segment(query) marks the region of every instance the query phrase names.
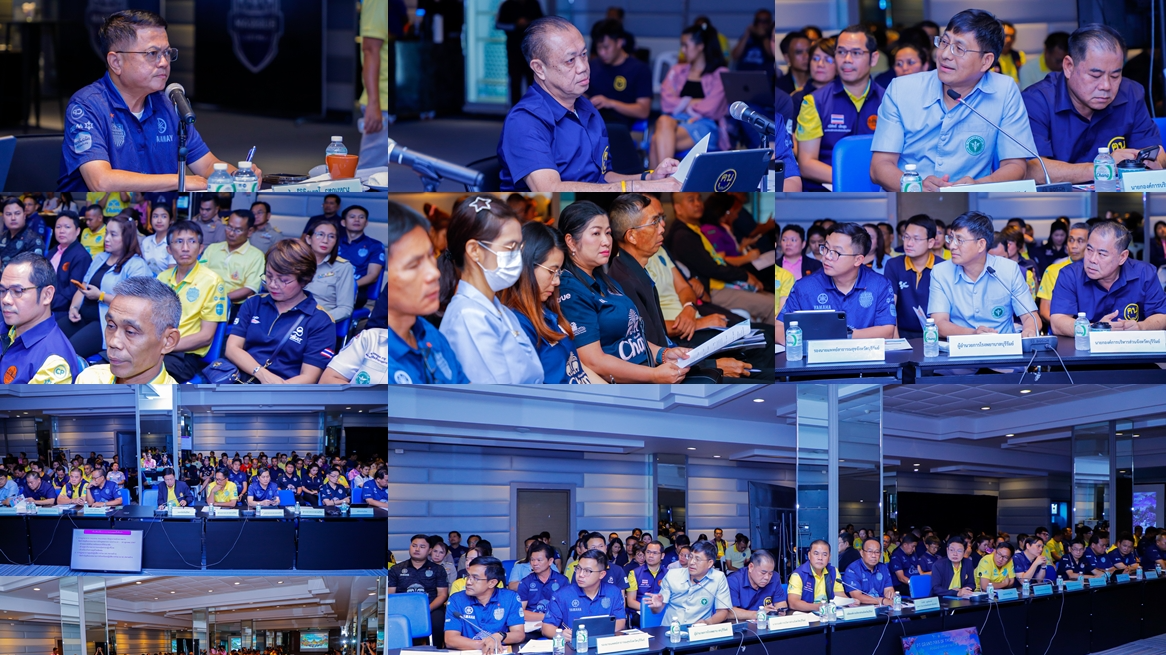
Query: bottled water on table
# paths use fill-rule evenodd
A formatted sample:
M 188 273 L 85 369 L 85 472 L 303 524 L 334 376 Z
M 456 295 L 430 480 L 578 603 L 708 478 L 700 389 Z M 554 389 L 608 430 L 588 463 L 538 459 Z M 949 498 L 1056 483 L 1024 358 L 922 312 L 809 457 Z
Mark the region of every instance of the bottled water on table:
M 227 164 L 220 162 L 213 165 L 213 172 L 207 179 L 207 190 L 210 192 L 235 192 L 234 180 L 230 173 L 227 172 Z
M 585 625 L 580 625 L 580 626 L 575 635 L 575 652 L 580 653 L 587 652 L 588 648 L 588 637 L 587 630 Z
M 1118 190 L 1118 184 L 1116 167 L 1114 159 L 1111 156 L 1107 147 L 1099 147 L 1098 153 L 1093 162 L 1095 190 L 1097 192 L 1114 192 Z
M 238 170 L 234 173 L 233 178 L 235 192 L 253 193 L 258 190 L 259 181 L 252 167 L 252 162 L 246 161 L 240 161 L 238 164 Z
M 329 144 L 326 149 L 326 157 L 329 155 L 347 155 L 348 151 L 346 147 L 343 143 L 343 136 L 332 136 Z
M 1075 349 L 1081 351 L 1090 351 L 1090 346 L 1089 334 L 1090 332 L 1090 324 L 1084 312 L 1080 312 L 1075 320 L 1074 327 Z
M 797 321 L 791 321 L 786 331 L 786 351 L 787 361 L 801 361 L 803 357 L 803 346 L 802 331 Z
M 900 187 L 901 192 L 922 192 L 922 178 L 916 171 L 916 164 L 907 164 L 905 167 L 905 172 L 901 178 Z
M 939 335 L 937 326 L 932 318 L 927 318 L 924 330 L 924 356 L 927 358 L 939 357 Z

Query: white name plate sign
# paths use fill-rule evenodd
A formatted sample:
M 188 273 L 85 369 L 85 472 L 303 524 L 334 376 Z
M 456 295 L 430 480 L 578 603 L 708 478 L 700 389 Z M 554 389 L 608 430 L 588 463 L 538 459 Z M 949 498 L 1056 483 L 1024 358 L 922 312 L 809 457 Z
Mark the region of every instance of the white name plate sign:
M 885 361 L 885 339 L 836 339 L 834 340 L 817 340 L 805 342 L 807 363 L 811 364 L 870 361 Z
M 1099 330 L 1090 332 L 1089 336 L 1091 353 L 1157 353 L 1166 352 L 1166 331 L 1111 331 Z

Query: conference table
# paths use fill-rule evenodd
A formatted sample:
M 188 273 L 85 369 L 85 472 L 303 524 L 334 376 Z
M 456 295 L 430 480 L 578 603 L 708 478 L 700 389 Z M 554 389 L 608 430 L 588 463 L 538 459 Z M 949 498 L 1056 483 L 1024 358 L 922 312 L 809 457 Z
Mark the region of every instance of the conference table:
M 0 564 L 70 566 L 74 529 L 114 529 L 142 531 L 142 569 L 206 570 L 334 570 L 383 569 L 386 562 L 387 509 L 371 508 L 372 516 L 355 516 L 341 513 L 337 508 L 324 508 L 324 517 L 296 515 L 290 506 L 277 516 L 259 516 L 252 510 L 241 510 L 238 517 L 210 516 L 198 505 L 195 516 L 170 516 L 149 506 L 132 505 L 112 509 L 103 516 L 86 516 L 80 513 L 0 515 Z
M 1102 384 L 1166 384 L 1166 353 L 1143 353 L 1099 354 L 1076 350 L 1073 337 L 1057 337 L 1056 351 L 1043 350 L 1002 357 L 949 357 L 944 351 L 936 358 L 923 357 L 923 339 L 908 339 L 911 349 L 887 351 L 885 361 L 808 364 L 805 358 L 797 362 L 786 362 L 784 351 L 775 355 L 775 375 L 778 382 L 828 381 L 833 382 L 861 381 L 871 383 L 1015 384 L 1023 381 L 1050 384 L 1079 383 Z M 1040 373 L 1025 370 L 1030 366 L 1041 367 Z
M 649 649 L 621 651 L 621 655 L 684 655 L 701 651 L 721 655 L 768 655 L 780 652 L 796 652 L 800 655 L 853 655 L 857 653 L 877 655 L 902 655 L 902 638 L 964 628 L 975 627 L 980 636 L 983 653 L 1056 653 L 1060 655 L 1084 655 L 1118 647 L 1131 642 L 1166 633 L 1166 622 L 1161 619 L 1161 608 L 1166 606 L 1166 579 L 1120 582 L 1061 593 L 1052 587 L 1050 595 L 1022 595 L 1017 599 L 989 603 L 985 598 L 973 599 L 939 598 L 939 609 L 921 610 L 906 607 L 896 614 L 888 608 L 878 608 L 876 618 L 842 620 L 827 624 L 815 620 L 810 626 L 778 630 L 758 629 L 753 621 L 735 624 L 733 635 L 690 643 L 685 637 L 675 644 L 668 639 L 666 626 L 642 629 L 651 636 Z M 401 655 L 401 649 L 388 649 L 388 655 Z M 567 646 L 567 655 L 584 655 Z M 435 650 L 426 647 L 403 650 Z

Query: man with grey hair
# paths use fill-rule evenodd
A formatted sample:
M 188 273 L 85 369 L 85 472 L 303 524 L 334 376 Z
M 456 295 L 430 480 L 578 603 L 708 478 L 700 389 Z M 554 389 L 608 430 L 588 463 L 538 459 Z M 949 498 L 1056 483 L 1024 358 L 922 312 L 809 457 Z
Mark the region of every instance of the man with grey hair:
M 737 570 L 727 576 L 727 580 L 734 613 L 736 617 L 755 617 L 758 611 L 774 612 L 787 607 L 787 594 L 785 586 L 775 572 L 775 560 L 767 550 L 756 550 L 752 554 L 746 567 Z
M 1090 230 L 1083 260 L 1065 266 L 1060 272 L 1053 290 L 1050 310 L 1052 333 L 1062 336 L 1074 336 L 1074 323 L 1079 312 L 1084 312 L 1090 321 L 1109 323 L 1109 330 L 1166 330 L 1166 297 L 1154 266 L 1129 257 L 1130 231 L 1114 220 L 1095 223 Z
M 182 308 L 178 297 L 167 285 L 152 277 L 129 277 L 116 285 L 113 291 L 115 295 L 107 311 L 104 329 L 109 364 L 92 366 L 82 371 L 75 381 L 79 384 L 177 384 L 165 370 L 164 357 L 176 348 L 181 337 L 178 327 L 181 317 Z
M 0 312 L 8 329 L 2 337 L 3 351 L 0 363 L 4 384 L 71 384 L 76 371 L 78 358 L 72 345 L 53 318 L 51 309 L 56 290 L 57 277 L 49 261 L 39 254 L 24 252 L 11 259 L 0 275 Z
M 586 44 L 579 30 L 567 20 L 557 16 L 546 16 L 530 22 L 522 41 L 522 52 L 534 76 L 534 83 L 511 109 L 505 120 L 498 147 L 501 191 L 679 191 L 679 181 L 672 177 L 680 163 L 674 159 L 665 159 L 652 171 L 629 176 L 612 171 L 607 131 L 600 113 L 584 95 L 590 85 L 590 67 Z

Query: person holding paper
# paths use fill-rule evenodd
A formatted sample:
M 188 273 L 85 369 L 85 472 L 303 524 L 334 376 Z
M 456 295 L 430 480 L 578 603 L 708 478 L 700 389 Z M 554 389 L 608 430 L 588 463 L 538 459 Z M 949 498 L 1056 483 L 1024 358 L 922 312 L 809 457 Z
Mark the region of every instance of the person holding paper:
M 516 593 L 497 585 L 505 582 L 505 570 L 501 561 L 494 557 L 477 557 L 467 565 L 466 589 L 451 596 L 445 613 L 444 630 L 444 646 L 449 649 L 481 651 L 482 655 L 491 655 L 501 652 L 506 644 L 520 644 L 525 638 L 522 607 Z
M 946 549 L 946 557 L 937 560 L 932 570 L 931 593 L 936 596 L 963 598 L 971 596 L 974 590 L 973 564 L 964 557 L 965 549 L 965 544 L 960 536 L 953 536 L 948 539 Z
M 1037 153 L 1041 156 L 1053 182 L 1091 183 L 1093 179 L 1093 161 L 1100 148 L 1107 148 L 1116 162 L 1136 158 L 1138 149 L 1162 144 L 1161 133 L 1149 114 L 1143 87 L 1137 82 L 1122 77 L 1127 47 L 1120 33 L 1108 25 L 1093 23 L 1081 26 L 1068 37 L 1068 54 L 1063 59 L 1063 72 L 1051 72 L 1043 79 L 1024 90 L 1022 96 L 1026 106 Z M 1029 159 L 1027 176 L 1041 184 L 1046 179 L 1037 159 Z M 1160 148 L 1156 158 L 1146 161 L 1147 168 L 1160 169 L 1166 165 L 1166 149 Z
M 660 593 L 645 595 L 644 600 L 654 612 L 663 612 L 662 625 L 669 625 L 675 617 L 684 626 L 699 623 L 711 625 L 727 621 L 730 617 L 732 602 L 726 576 L 712 567 L 718 558 L 716 545 L 708 541 L 699 541 L 693 544 L 687 568 L 671 570 L 665 576 L 660 586 Z
M 1036 336 L 1040 325 L 1037 310 L 1024 275 L 1018 264 L 1006 258 L 987 254 L 995 238 L 991 217 L 971 210 L 957 217 L 946 234 L 945 239 L 951 251 L 951 260 L 938 263 L 933 267 L 928 302 L 928 314 L 934 319 L 941 337 L 976 334 L 1010 334 L 1015 332 L 1013 315 L 1021 316 L 1023 337 Z
M 734 615 L 740 620 L 755 617 L 758 611 L 775 612 L 788 606 L 785 587 L 781 582 L 780 577 L 775 574 L 775 560 L 767 550 L 758 550 L 753 552 L 746 566 L 730 574 L 727 578 Z
M 541 631 L 546 638 L 554 637 L 556 630 L 561 628 L 567 643 L 573 643 L 571 625 L 579 618 L 599 616 L 610 616 L 615 618 L 615 633 L 623 631 L 626 621 L 626 612 L 623 592 L 618 585 L 607 583 L 608 561 L 605 553 L 602 549 L 592 548 L 585 551 L 576 562 L 574 569 L 574 581 L 553 594 L 544 615 Z
M 952 185 L 1021 180 L 1026 175 L 1028 151 L 1036 151 L 1025 106 L 1014 79 L 989 71 L 1001 55 L 1004 39 L 1003 26 L 992 13 L 978 9 L 967 9 L 956 14 L 949 22 L 943 35 L 935 37 L 937 70 L 897 77 L 890 83 L 880 105 L 872 145 L 871 180 L 888 191 L 898 191 L 905 164 L 915 164 L 923 182 L 923 192 L 933 192 Z M 1023 144 L 1024 149 L 962 104 L 965 102 Z M 953 90 L 962 102 L 948 96 Z M 992 171 L 993 160 L 1000 161 L 996 170 Z
M 991 554 L 981 558 L 974 571 L 978 591 L 986 591 L 990 583 L 997 590 L 1015 586 L 1016 578 L 1012 555 L 1015 549 L 1011 543 L 1004 542 L 997 545 Z
M 681 183 L 673 176 L 680 162 L 669 157 L 661 160 L 651 170 L 638 175 L 625 175 L 612 172 L 607 131 L 600 112 L 584 95 L 590 85 L 590 68 L 586 44 L 579 30 L 567 20 L 558 16 L 546 16 L 533 21 L 527 26 L 522 43 L 522 52 L 534 76 L 534 83 L 506 115 L 497 150 L 502 191 L 655 191 L 678 190 Z
M 892 604 L 894 592 L 893 578 L 887 565 L 880 561 L 882 557 L 882 543 L 876 538 L 867 538 L 862 544 L 861 557 L 847 568 L 842 577 L 842 584 L 850 597 L 856 600 L 861 605 L 875 605 L 880 606 Z
M 1144 330 L 1166 330 L 1166 296 L 1153 266 L 1130 257 L 1129 248 L 1132 236 L 1126 227 L 1114 221 L 1103 221 L 1095 224 L 1090 230 L 1083 260 L 1064 267 L 1059 274 L 1050 305 L 1052 332 L 1057 335 L 1072 337 L 1077 314 L 1083 311 L 1091 322 L 1106 322 L 1111 331 Z
M 831 228 L 826 241 L 819 249 L 819 258 L 824 266 L 822 270 L 804 278 L 795 284 L 777 320 L 775 336 L 779 344 L 785 344 L 785 325 L 788 315 L 801 310 L 829 310 L 846 312 L 847 325 L 853 330 L 853 338 L 893 338 L 895 330 L 895 296 L 889 280 L 862 264 L 864 259 L 872 247 L 870 236 L 863 227 L 855 223 L 838 223 Z

